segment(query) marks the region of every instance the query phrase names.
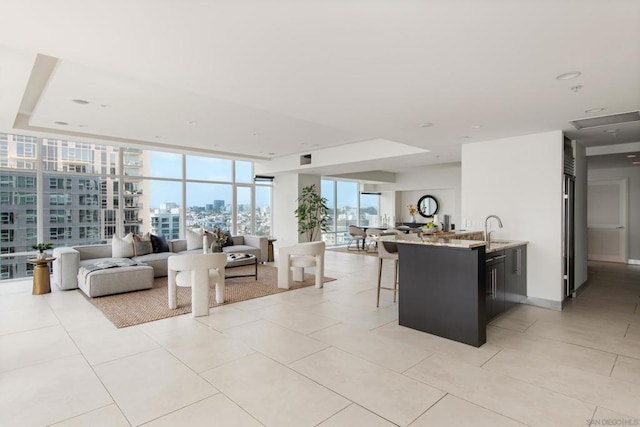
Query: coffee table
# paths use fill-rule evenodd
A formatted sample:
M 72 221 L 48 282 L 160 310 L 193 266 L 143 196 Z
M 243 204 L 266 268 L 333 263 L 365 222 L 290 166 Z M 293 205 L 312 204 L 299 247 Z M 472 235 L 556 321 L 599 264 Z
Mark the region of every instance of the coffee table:
M 255 280 L 257 280 L 258 272 L 258 265 L 256 256 L 251 254 L 239 253 L 231 253 L 227 255 L 227 262 L 226 269 L 243 266 L 250 265 L 254 265 L 254 274 L 234 275 L 225 275 L 225 279 L 244 277 L 255 277 Z

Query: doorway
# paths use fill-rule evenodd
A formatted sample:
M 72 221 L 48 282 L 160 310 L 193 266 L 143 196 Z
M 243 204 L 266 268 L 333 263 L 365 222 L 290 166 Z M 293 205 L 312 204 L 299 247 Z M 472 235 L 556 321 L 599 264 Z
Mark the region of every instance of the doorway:
M 587 243 L 588 259 L 592 261 L 601 261 L 627 263 L 628 230 L 628 179 L 619 179 L 617 180 L 609 180 L 589 181 L 587 199 L 587 222 L 588 226 L 587 237 Z

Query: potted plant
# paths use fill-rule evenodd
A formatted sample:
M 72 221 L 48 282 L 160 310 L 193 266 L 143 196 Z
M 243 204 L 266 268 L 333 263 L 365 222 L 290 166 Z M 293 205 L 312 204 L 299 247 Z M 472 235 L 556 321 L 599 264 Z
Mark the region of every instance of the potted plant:
M 299 234 L 305 234 L 308 242 L 315 241 L 319 236 L 319 232 L 329 232 L 329 222 L 330 218 L 328 214 L 327 199 L 321 196 L 318 192 L 315 184 L 303 188 L 301 195 L 298 199 L 298 207 L 294 212 L 298 222 L 298 230 Z
M 38 251 L 37 255 L 37 259 L 41 260 L 46 258 L 46 254 L 45 251 L 53 248 L 53 244 L 51 243 L 39 243 L 32 245 L 32 249 L 34 249 Z

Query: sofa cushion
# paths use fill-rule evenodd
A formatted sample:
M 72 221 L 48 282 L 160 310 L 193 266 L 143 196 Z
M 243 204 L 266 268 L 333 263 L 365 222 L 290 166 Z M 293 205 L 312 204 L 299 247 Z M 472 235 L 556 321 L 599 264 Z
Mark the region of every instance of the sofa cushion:
M 129 258 L 134 256 L 133 235 L 129 233 L 125 237 L 121 238 L 114 235 L 112 241 L 112 257 L 117 258 Z
M 151 235 L 151 241 L 154 253 L 158 253 L 169 252 L 169 247 L 167 242 L 164 236 L 160 235 Z
M 140 242 L 135 242 L 133 243 L 134 247 L 134 256 L 136 257 L 153 253 L 153 249 L 152 245 L 150 241 L 138 241 Z
M 162 252 L 160 253 L 152 253 L 145 255 L 133 257 L 132 260 L 136 261 L 139 263 L 143 263 L 152 267 L 154 271 L 154 277 L 162 277 L 167 276 L 167 259 L 171 256 L 176 254 L 169 252 Z M 200 253 L 201 249 L 196 252 Z
M 187 250 L 202 249 L 203 241 L 203 233 L 202 229 L 186 229 Z
M 228 230 L 224 232 L 227 238 L 226 242 L 222 244 L 222 247 L 233 246 L 234 244 L 234 240 L 230 232 Z

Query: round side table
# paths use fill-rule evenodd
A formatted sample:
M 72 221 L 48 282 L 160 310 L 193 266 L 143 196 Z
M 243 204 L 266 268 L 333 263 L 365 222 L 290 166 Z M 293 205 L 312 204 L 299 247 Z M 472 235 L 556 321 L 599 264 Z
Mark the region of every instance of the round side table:
M 28 259 L 27 262 L 36 266 L 34 267 L 33 282 L 33 287 L 32 294 L 37 295 L 49 293 L 51 292 L 50 283 L 50 272 L 48 264 L 55 260 L 57 258 L 51 257 L 50 258 L 40 259 Z

